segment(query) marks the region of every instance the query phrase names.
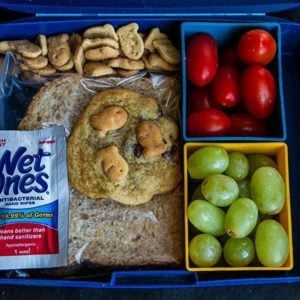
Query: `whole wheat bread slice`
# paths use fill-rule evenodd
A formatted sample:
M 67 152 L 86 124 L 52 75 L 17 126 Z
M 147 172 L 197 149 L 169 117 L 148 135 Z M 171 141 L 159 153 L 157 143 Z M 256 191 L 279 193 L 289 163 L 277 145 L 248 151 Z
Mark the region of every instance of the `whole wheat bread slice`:
M 55 123 L 64 125 L 67 132 L 71 130 L 72 126 L 89 101 L 89 92 L 82 87 L 81 83 L 82 77 L 79 75 L 69 75 L 60 77 L 44 85 L 33 98 L 27 110 L 26 114 L 19 124 L 18 128 L 21 130 L 33 130 L 42 127 L 44 123 Z
M 70 187 L 71 191 L 70 195 L 69 262 L 67 267 L 52 270 L 52 275 L 59 276 L 69 275 L 78 270 L 78 266 L 87 264 L 91 267 L 117 267 L 168 265 L 180 265 L 183 261 L 183 211 L 182 190 L 181 186 L 169 193 L 155 196 L 152 200 L 145 204 L 133 207 L 120 204 L 110 199 L 95 201 L 84 196 Z M 30 130 L 40 128 L 46 122 L 64 124 L 67 131 L 71 131 L 76 120 L 89 101 L 90 95 L 82 86 L 81 82 L 82 78 L 77 75 L 69 75 L 53 81 L 43 87 L 34 97 L 24 118 L 18 127 L 23 130 Z M 153 89 L 152 82 L 149 78 L 142 78 L 126 86 L 152 97 L 154 95 L 160 100 L 159 96 L 173 88 L 178 90 L 178 86 L 172 85 L 173 79 L 167 80 L 165 85 L 160 85 L 161 92 L 157 89 Z M 115 79 L 107 79 L 107 82 L 115 82 Z

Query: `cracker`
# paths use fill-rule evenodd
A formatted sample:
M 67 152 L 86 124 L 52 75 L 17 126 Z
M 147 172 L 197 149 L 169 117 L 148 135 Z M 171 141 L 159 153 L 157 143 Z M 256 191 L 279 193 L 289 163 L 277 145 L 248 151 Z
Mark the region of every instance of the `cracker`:
M 28 67 L 29 66 L 21 62 L 20 67 L 21 69 L 26 72 L 29 72 L 41 75 L 42 76 L 47 76 L 52 75 L 56 73 L 56 70 L 52 65 L 48 64 L 43 68 L 39 69 L 32 69 Z
M 21 70 L 25 71 L 29 71 L 33 72 L 34 71 L 30 69 L 29 66 L 25 65 L 27 64 L 21 63 L 20 62 L 20 66 Z
M 4 54 L 9 51 L 16 52 L 27 58 L 35 58 L 42 54 L 42 50 L 40 47 L 26 39 L 25 39 L 20 40 L 0 41 L 0 53 Z
M 56 67 L 61 67 L 66 64 L 67 64 L 71 57 L 71 52 L 69 44 L 68 45 L 69 35 L 67 34 L 63 34 L 56 36 L 52 36 L 48 38 L 48 58 L 51 64 Z
M 128 168 L 129 170 L 128 164 L 126 161 L 119 152 L 118 148 L 116 146 L 112 145 L 105 148 L 100 149 L 96 154 L 96 160 L 100 161 L 104 173 L 106 177 L 115 182 L 125 179 L 128 173 Z
M 59 67 L 57 65 L 56 68 L 58 71 L 67 71 L 71 70 L 74 66 L 74 63 L 72 58 L 70 58 L 68 62 L 62 66 Z
M 47 76 L 52 75 L 56 73 L 56 69 L 50 64 L 47 65 L 47 66 L 43 68 L 38 70 L 34 70 L 34 72 L 42 76 Z
M 116 58 L 109 60 L 108 65 L 111 67 L 115 68 L 119 68 L 129 70 L 140 70 L 144 69 L 144 62 L 141 60 L 131 60 L 126 58 L 120 57 L 118 58 Z
M 46 56 L 48 54 L 47 37 L 45 35 L 41 34 L 40 33 L 37 37 L 36 41 L 38 45 L 39 45 L 42 50 L 42 51 L 41 55 Z
M 107 59 L 114 58 L 118 57 L 120 53 L 117 49 L 112 48 L 108 46 L 105 46 L 97 48 L 88 50 L 85 53 L 85 58 L 90 61 L 96 61 L 103 60 Z
M 137 60 L 141 58 L 144 52 L 144 45 L 142 37 L 139 35 L 138 30 L 139 28 L 137 23 L 131 23 L 129 24 L 119 28 L 117 31 L 118 37 L 119 35 L 119 40 L 122 51 L 127 58 Z
M 94 129 L 98 131 L 100 137 L 105 137 L 108 132 L 122 128 L 126 123 L 128 119 L 128 114 L 126 110 L 119 106 L 115 105 L 116 106 L 110 106 L 106 108 L 100 112 L 96 114 L 91 116 L 90 121 L 91 124 Z
M 153 28 L 152 28 L 145 40 L 144 43 L 145 50 L 146 49 L 150 51 L 150 53 L 156 52 L 155 51 L 155 49 L 153 45 L 153 41 L 155 40 L 164 39 L 168 39 L 168 36 L 165 34 L 160 32 L 160 29 L 157 27 Z
M 35 79 L 35 78 L 40 79 L 40 75 L 37 74 L 29 70 L 23 70 L 21 74 L 21 78 L 22 80 L 26 80 Z
M 141 71 L 139 70 L 129 70 L 121 69 L 117 69 L 117 74 L 122 77 L 131 77 L 136 75 Z
M 86 59 L 85 61 L 84 53 L 82 45 L 78 45 L 76 49 L 73 57 L 75 70 L 80 74 L 83 74 L 83 67 L 85 63 Z
M 145 158 L 152 158 L 160 155 L 167 151 L 168 147 L 167 148 L 167 144 L 164 143 L 163 138 L 161 131 L 159 127 L 155 122 L 151 121 L 147 120 L 149 121 L 142 121 L 136 125 L 136 135 L 138 143 L 142 146 L 143 150 L 143 154 Z
M 113 26 L 110 24 L 104 24 L 106 25 L 90 27 L 84 31 L 83 36 L 85 38 L 98 38 L 96 37 L 103 38 L 111 38 L 117 41 L 118 41 L 118 37 Z
M 42 50 L 40 47 L 33 43 L 27 40 L 22 40 L 18 41 L 13 41 L 9 42 L 9 44 L 12 48 L 14 50 L 21 55 L 26 58 L 35 58 L 42 54 Z
M 92 63 L 87 63 L 85 64 L 83 69 L 84 73 L 85 74 L 92 77 L 98 77 L 107 75 L 111 75 L 115 73 L 115 71 L 110 67 L 103 63 L 90 62 Z
M 180 55 L 178 50 L 177 50 L 169 39 L 161 39 L 157 40 L 154 40 L 153 43 L 154 48 L 155 48 L 163 59 L 170 64 L 174 64 L 175 65 L 180 63 Z
M 87 38 L 83 40 L 82 45 L 85 51 L 86 50 L 96 48 L 100 46 L 107 46 L 111 47 L 115 49 L 119 49 L 119 43 L 115 40 L 111 38 L 98 38 L 90 39 L 92 38 Z
M 9 41 L 1 41 L 0 44 L 0 53 L 4 54 L 8 51 L 14 50 L 13 48 L 12 50 L 10 43 L 9 45 Z
M 21 61 L 26 65 L 30 68 L 28 69 L 38 70 L 46 67 L 48 63 L 48 61 L 47 57 L 41 55 L 36 58 L 29 58 L 21 57 Z
M 154 53 L 152 54 L 151 54 L 147 57 L 143 57 L 143 60 L 145 64 L 146 69 L 150 72 L 165 72 L 163 71 L 171 72 L 178 71 L 178 66 L 171 64 L 170 64 L 160 57 L 158 54 Z

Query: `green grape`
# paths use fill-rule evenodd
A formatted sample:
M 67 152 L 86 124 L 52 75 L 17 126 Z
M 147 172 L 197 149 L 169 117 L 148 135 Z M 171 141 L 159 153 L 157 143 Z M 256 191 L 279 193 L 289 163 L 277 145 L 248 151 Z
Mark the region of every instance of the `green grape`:
M 206 201 L 202 200 L 196 200 L 191 202 L 188 208 L 188 213 L 187 211 L 189 221 L 199 230 L 205 233 L 207 233 L 215 236 L 219 236 L 225 234 L 224 221 L 225 223 L 225 212 L 220 208 L 213 205 Z
M 273 159 L 270 157 L 264 154 L 250 154 L 246 157 L 248 158 L 249 166 L 249 177 L 251 178 L 254 172 L 259 168 L 265 166 L 270 166 L 276 168 L 277 168 L 277 166 Z
M 229 153 L 229 164 L 226 170 L 225 169 L 225 174 L 236 180 L 241 180 L 247 177 L 249 170 L 249 163 L 247 158 L 243 153 L 239 152 L 233 152 Z
M 235 200 L 229 208 L 226 214 L 225 221 L 225 228 L 226 232 L 230 237 L 237 238 L 242 238 L 250 234 L 255 227 L 257 222 L 258 214 L 258 210 L 255 202 L 250 199 L 246 198 L 240 198 Z
M 255 236 L 258 225 L 264 220 L 271 219 L 275 217 L 272 215 L 264 215 L 259 212 L 257 220 L 257 223 L 255 227 L 252 231 L 249 236 L 251 237 L 251 238 Z
M 276 169 L 272 167 L 266 166 L 267 167 L 262 167 L 256 170 L 251 179 L 250 184 L 250 190 L 252 199 L 256 202 L 259 211 L 263 214 L 267 214 L 271 215 L 278 214 L 282 209 L 284 205 L 285 199 L 285 186 L 282 178 L 280 174 Z
M 238 239 L 236 238 L 229 238 L 226 242 L 224 246 L 223 253 L 225 259 L 228 264 L 235 267 L 243 267 L 248 265 L 251 263 L 255 256 L 255 247 L 253 241 L 248 237 Z
M 201 184 L 199 184 L 193 192 L 192 196 L 191 197 L 190 201 L 199 200 L 203 200 L 205 199 L 201 191 Z
M 235 180 L 228 176 L 221 174 L 213 175 L 208 177 L 202 182 L 201 189 L 202 193 L 206 200 L 213 204 L 217 206 L 224 207 L 229 206 L 234 200 L 238 198 L 239 194 L 239 189 L 238 185 Z
M 194 264 L 200 267 L 211 267 L 215 265 L 220 259 L 222 255 L 222 247 L 220 243 L 214 236 L 207 234 L 200 234 L 192 239 L 189 245 L 189 254 L 190 258 Z
M 282 225 L 273 219 L 268 219 L 270 220 L 265 220 L 260 223 L 257 229 L 255 237 L 255 245 L 257 256 L 259 260 L 264 266 L 271 267 L 279 267 L 284 265 L 288 257 L 289 251 L 289 243 L 287 234 L 285 230 Z
M 245 179 L 237 181 L 237 183 L 239 187 L 239 197 L 241 198 L 245 197 L 246 198 L 251 198 L 250 189 L 250 180 L 246 178 Z
M 227 169 L 229 162 L 229 157 L 225 149 L 219 146 L 208 146 L 201 148 L 196 151 L 190 155 L 187 162 L 187 166 L 190 177 L 194 179 L 203 179 L 210 175 L 223 173 Z

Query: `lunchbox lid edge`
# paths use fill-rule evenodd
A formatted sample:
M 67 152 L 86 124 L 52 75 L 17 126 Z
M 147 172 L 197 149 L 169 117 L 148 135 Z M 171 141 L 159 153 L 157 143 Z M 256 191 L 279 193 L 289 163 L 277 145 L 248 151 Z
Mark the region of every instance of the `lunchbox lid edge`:
M 155 0 L 128 0 L 124 1 L 120 0 L 96 0 L 89 2 L 82 0 L 71 1 L 61 0 L 47 0 L 43 1 L 37 0 L 0 0 L 0 8 L 7 9 L 19 12 L 34 14 L 50 14 L 48 15 L 75 14 L 83 15 L 87 14 L 116 15 L 155 14 L 204 14 L 208 15 L 221 14 L 247 14 L 268 13 L 277 12 L 294 8 L 300 5 L 300 0 L 291 0 L 287 2 L 283 0 L 244 0 L 242 4 L 240 0 L 232 0 L 228 2 L 216 0 L 187 0 L 183 1 Z

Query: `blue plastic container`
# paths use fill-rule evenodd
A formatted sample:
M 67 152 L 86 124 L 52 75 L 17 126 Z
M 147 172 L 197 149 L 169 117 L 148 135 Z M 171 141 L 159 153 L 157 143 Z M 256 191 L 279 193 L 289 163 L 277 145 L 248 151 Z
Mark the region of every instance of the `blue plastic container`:
M 260 25 L 276 31 L 281 42 L 281 71 L 279 65 L 277 70 L 282 76 L 282 91 L 285 107 L 286 127 L 279 125 L 278 135 L 273 138 L 285 139 L 289 146 L 291 203 L 293 226 L 295 266 L 293 270 L 286 272 L 232 272 L 202 273 L 188 272 L 183 269 L 177 270 L 155 270 L 151 269 L 121 270 L 100 274 L 89 279 L 63 280 L 44 278 L 7 278 L 7 273 L 1 272 L 0 285 L 48 286 L 63 287 L 124 288 L 155 288 L 159 287 L 174 288 L 216 286 L 222 286 L 300 282 L 300 229 L 298 221 L 300 213 L 300 204 L 298 200 L 300 193 L 299 183 L 300 175 L 299 147 L 300 125 L 300 88 L 300 60 L 299 56 L 300 42 L 300 24 L 285 20 L 266 16 L 265 14 L 295 7 L 299 5 L 299 1 L 291 1 L 287 3 L 283 1 L 243 1 L 243 5 L 237 0 L 227 2 L 215 0 L 210 1 L 188 0 L 183 2 L 179 1 L 145 0 L 117 1 L 62 1 L 52 0 L 45 1 L 35 0 L 29 1 L 8 0 L 0 2 L 0 6 L 10 10 L 26 12 L 34 15 L 27 18 L 17 20 L 0 25 L 0 40 L 24 38 L 34 38 L 39 32 L 48 35 L 64 32 L 79 32 L 90 26 L 106 23 L 110 23 L 117 26 L 134 21 L 139 23 L 142 32 L 156 25 L 171 35 L 172 39 L 180 46 L 180 32 L 181 24 L 193 22 L 207 24 L 213 22 L 213 26 L 230 30 Z M 5 113 L 5 108 L 1 100 L 0 115 Z M 285 123 L 280 111 L 280 125 Z
M 286 126 L 284 102 L 282 83 L 282 67 L 281 38 L 280 23 L 264 22 L 251 23 L 245 22 L 224 23 L 202 22 L 186 22 L 181 25 L 181 38 L 182 68 L 182 130 L 184 140 L 189 141 L 282 141 L 286 139 Z M 277 53 L 276 57 L 271 64 L 267 67 L 272 73 L 277 83 L 277 87 L 278 91 L 276 99 L 275 109 L 270 118 L 264 121 L 268 127 L 268 132 L 267 136 L 232 136 L 228 135 L 222 136 L 195 136 L 189 135 L 187 128 L 187 120 L 189 113 L 188 109 L 189 103 L 189 94 L 191 89 L 192 83 L 188 80 L 186 71 L 187 67 L 186 60 L 187 60 L 186 53 L 187 46 L 192 37 L 193 37 L 200 33 L 206 33 L 211 35 L 218 46 L 219 52 L 220 50 L 230 46 L 239 39 L 243 33 L 256 28 L 264 29 L 272 34 L 275 38 L 277 42 Z

